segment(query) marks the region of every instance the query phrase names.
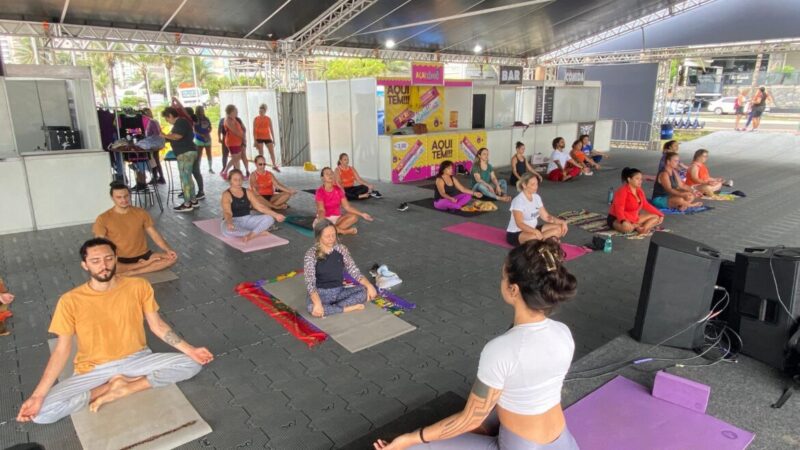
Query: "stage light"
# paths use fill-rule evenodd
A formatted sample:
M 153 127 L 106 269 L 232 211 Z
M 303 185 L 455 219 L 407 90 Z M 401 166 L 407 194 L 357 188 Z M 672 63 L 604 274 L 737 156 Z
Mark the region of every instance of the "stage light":
M 385 47 L 389 49 L 394 48 L 395 46 L 395 41 L 391 39 L 388 39 L 385 44 Z
M 480 45 L 481 44 L 476 44 L 473 50 L 476 53 L 481 53 L 483 49 L 482 48 Z

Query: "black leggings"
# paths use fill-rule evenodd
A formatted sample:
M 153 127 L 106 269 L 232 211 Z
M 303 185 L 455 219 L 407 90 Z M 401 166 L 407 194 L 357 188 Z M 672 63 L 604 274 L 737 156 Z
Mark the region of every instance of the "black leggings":
M 192 173 L 197 185 L 198 189 L 197 193 L 204 193 L 204 184 L 202 175 L 200 171 L 200 161 L 203 154 L 199 151 L 197 157 L 194 163 Z M 202 149 L 198 147 L 198 150 L 203 150 Z
M 364 185 L 353 186 L 344 188 L 345 193 L 348 200 L 359 200 L 360 196 L 369 192 L 369 188 Z

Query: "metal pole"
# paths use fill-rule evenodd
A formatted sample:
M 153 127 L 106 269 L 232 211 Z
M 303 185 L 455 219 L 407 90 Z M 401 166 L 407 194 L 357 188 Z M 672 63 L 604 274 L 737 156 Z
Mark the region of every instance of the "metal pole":
M 653 109 L 650 136 L 650 150 L 658 150 L 660 146 L 660 133 L 661 125 L 664 120 L 666 109 L 666 101 L 669 79 L 670 60 L 661 60 L 658 64 L 656 85 L 653 103 Z
M 192 67 L 193 83 L 195 88 L 199 87 L 197 80 L 196 67 L 195 62 L 195 58 L 193 55 L 191 58 Z
M 37 64 L 36 65 L 40 64 L 39 58 L 38 49 L 36 38 L 32 37 L 28 38 L 30 39 L 32 50 L 34 58 L 34 64 Z
M 763 55 L 762 53 L 758 53 L 757 56 L 753 73 L 749 95 L 750 95 L 751 99 L 758 85 L 758 77 L 760 69 L 762 63 Z

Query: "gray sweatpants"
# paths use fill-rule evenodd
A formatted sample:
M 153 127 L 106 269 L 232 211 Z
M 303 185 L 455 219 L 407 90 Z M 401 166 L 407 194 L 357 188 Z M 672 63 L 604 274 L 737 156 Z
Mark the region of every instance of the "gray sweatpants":
M 34 419 L 35 423 L 46 424 L 53 423 L 87 406 L 90 400 L 91 390 L 107 383 L 113 376 L 120 375 L 128 377 L 138 377 L 145 376 L 153 388 L 162 387 L 191 378 L 201 371 L 202 366 L 187 356 L 181 353 L 154 353 L 149 349 L 144 349 L 125 358 L 99 365 L 89 372 L 73 376 L 55 385 L 47 395 L 39 412 Z
M 228 230 L 225 220 L 221 221 L 221 231 L 224 236 L 229 237 L 244 237 L 252 233 L 257 235 L 268 230 L 275 223 L 275 219 L 271 216 L 267 215 L 245 215 L 247 216 L 233 217 L 232 219 L 234 227 L 234 231 Z

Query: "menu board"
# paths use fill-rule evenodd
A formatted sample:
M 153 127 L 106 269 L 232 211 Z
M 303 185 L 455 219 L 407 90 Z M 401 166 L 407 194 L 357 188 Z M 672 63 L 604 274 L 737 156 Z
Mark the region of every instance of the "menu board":
M 537 92 L 536 97 L 536 104 L 534 118 L 534 124 L 545 124 L 553 122 L 554 96 L 555 92 L 555 87 L 548 87 L 544 88 L 540 86 L 536 88 Z

